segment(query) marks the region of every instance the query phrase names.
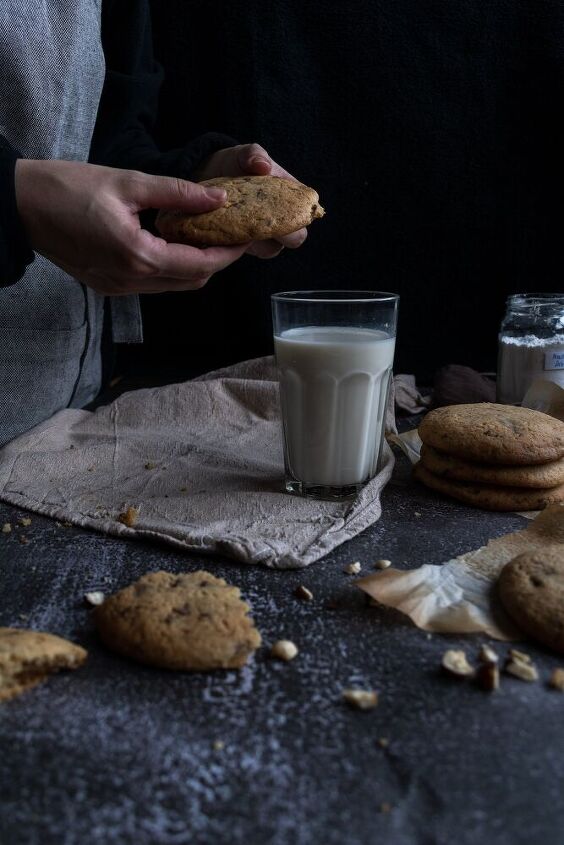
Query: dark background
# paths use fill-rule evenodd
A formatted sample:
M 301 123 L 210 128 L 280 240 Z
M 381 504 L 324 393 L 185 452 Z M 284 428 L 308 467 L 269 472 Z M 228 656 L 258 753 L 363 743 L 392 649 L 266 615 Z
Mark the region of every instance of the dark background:
M 208 130 L 224 131 L 242 142 L 257 141 L 298 178 L 317 189 L 328 215 L 312 226 L 305 247 L 267 262 L 248 257 L 214 278 L 200 292 L 145 298 L 146 346 L 122 351 L 122 359 L 147 368 L 173 364 L 186 374 L 271 352 L 270 293 L 287 289 L 352 287 L 395 291 L 402 295 L 395 372 L 414 372 L 428 384 L 436 367 L 452 362 L 490 371 L 495 369 L 497 334 L 506 296 L 513 291 L 562 290 L 562 216 L 564 140 L 560 117 L 564 104 L 564 4 L 551 0 L 361 0 L 354 2 L 287 0 L 170 0 L 152 3 L 155 52 L 166 73 L 157 128 L 158 139 L 164 148 L 181 145 L 185 139 Z

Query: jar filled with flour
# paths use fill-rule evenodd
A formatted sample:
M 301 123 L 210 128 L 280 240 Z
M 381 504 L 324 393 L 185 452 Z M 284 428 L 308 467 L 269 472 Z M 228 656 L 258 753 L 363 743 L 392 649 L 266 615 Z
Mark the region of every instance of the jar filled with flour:
M 529 389 L 541 382 L 551 382 L 564 388 L 564 293 L 547 294 L 514 294 L 508 297 L 505 315 L 500 328 L 497 380 L 497 401 L 505 404 L 520 405 Z

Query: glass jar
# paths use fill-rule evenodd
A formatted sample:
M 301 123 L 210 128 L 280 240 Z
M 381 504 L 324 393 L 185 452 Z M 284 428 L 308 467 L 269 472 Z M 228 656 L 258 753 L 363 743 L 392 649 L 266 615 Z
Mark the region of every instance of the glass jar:
M 520 405 L 529 388 L 537 381 L 550 381 L 564 388 L 564 293 L 527 293 L 509 295 L 506 304 L 506 312 L 500 328 L 497 380 L 497 401 L 505 404 Z

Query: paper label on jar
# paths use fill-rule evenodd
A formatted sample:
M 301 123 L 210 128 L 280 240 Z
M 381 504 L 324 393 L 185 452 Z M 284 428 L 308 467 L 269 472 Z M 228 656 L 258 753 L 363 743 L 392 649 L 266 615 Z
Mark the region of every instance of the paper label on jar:
M 545 352 L 544 357 L 544 371 L 553 370 L 559 370 L 564 369 L 564 348 L 560 348 L 558 349 Z

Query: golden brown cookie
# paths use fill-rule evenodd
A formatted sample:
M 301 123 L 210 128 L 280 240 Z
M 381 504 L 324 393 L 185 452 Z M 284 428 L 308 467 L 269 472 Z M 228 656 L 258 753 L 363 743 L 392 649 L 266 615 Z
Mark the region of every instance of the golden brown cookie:
M 543 509 L 551 504 L 559 503 L 564 501 L 564 484 L 551 488 L 540 489 L 487 485 L 487 484 L 459 481 L 438 476 L 427 469 L 419 462 L 414 468 L 414 476 L 424 484 L 434 490 L 473 506 L 487 510 L 502 511 L 523 511 Z
M 440 451 L 464 459 L 491 464 L 518 465 L 532 465 L 558 460 L 564 457 L 564 423 L 557 419 L 531 409 L 492 403 L 480 403 L 442 407 L 429 412 L 420 425 L 419 432 L 422 442 Z
M 506 610 L 513 620 L 521 629 L 532 637 L 555 651 L 564 652 L 564 553 L 549 551 L 545 553 L 538 552 L 522 553 L 503 567 L 498 580 L 498 589 L 501 600 Z
M 183 211 L 160 211 L 156 220 L 156 226 L 161 235 L 168 241 L 198 246 L 233 245 L 283 236 L 298 230 L 324 215 L 317 192 L 311 188 L 296 181 L 267 175 L 263 176 L 219 177 L 201 182 L 201 185 L 225 188 L 227 200 L 224 206 L 211 211 L 198 214 L 189 214 Z
M 564 484 L 564 458 L 551 462 L 528 466 L 504 466 L 500 464 L 485 464 L 466 460 L 437 451 L 433 447 L 423 444 L 421 451 L 421 464 L 432 473 L 441 477 L 464 481 L 512 487 L 549 488 Z
M 240 597 L 240 590 L 204 571 L 178 575 L 166 572 L 152 572 L 110 597 L 92 612 L 101 639 L 108 647 L 125 656 L 150 665 L 176 670 L 207 670 L 233 668 L 241 668 L 261 643 L 261 637 L 248 613 L 249 607 Z
M 24 629 L 0 627 L 0 701 L 12 698 L 46 679 L 48 675 L 61 669 L 75 669 L 86 660 L 87 652 L 82 648 L 62 638 L 48 633 Z

